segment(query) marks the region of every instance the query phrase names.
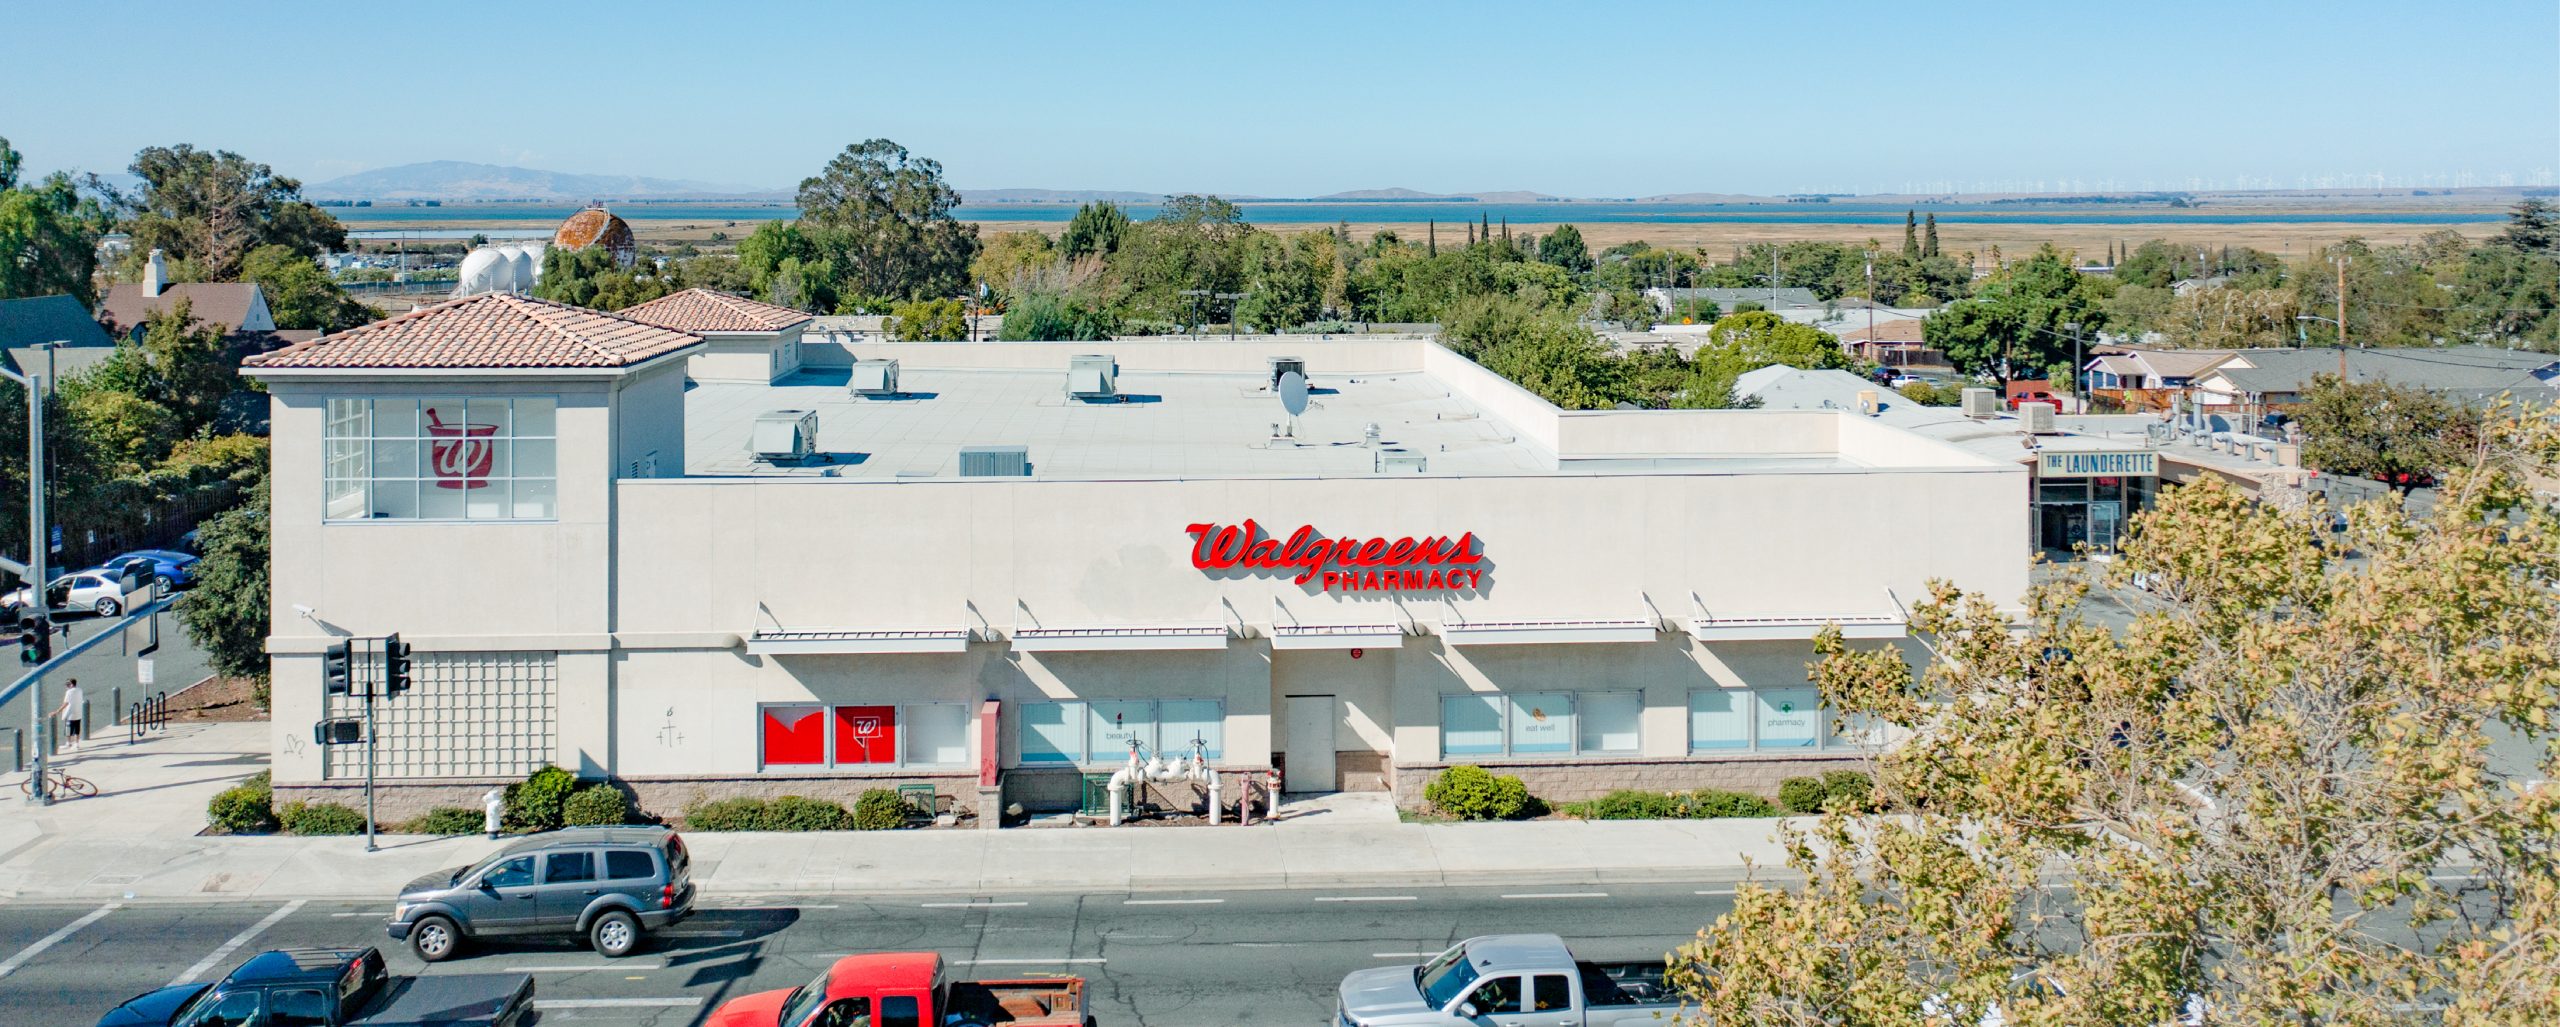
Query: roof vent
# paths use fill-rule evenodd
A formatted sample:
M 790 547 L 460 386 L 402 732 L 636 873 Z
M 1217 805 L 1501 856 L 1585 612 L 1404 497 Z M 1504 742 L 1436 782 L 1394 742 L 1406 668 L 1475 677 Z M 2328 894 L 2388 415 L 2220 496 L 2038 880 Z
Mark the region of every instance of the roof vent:
M 799 462 L 808 460 L 815 453 L 818 428 L 818 414 L 810 410 L 787 409 L 770 411 L 759 415 L 752 424 L 748 446 L 753 459 L 771 463 Z
M 1270 372 L 1269 377 L 1270 387 L 1276 391 L 1283 375 L 1294 371 L 1304 378 L 1306 374 L 1306 362 L 1303 357 L 1289 356 L 1274 356 L 1268 358 Z
M 1373 470 L 1379 474 L 1424 474 L 1427 470 L 1427 459 L 1425 455 L 1397 448 L 1379 450 L 1374 459 Z
M 856 361 L 851 370 L 849 387 L 852 395 L 872 397 L 891 397 L 899 394 L 899 362 L 895 359 L 862 359 Z
M 1870 389 L 1859 390 L 1856 396 L 1859 412 L 1863 415 L 1872 417 L 1878 415 L 1881 409 L 1881 404 L 1878 391 Z
M 1109 355 L 1089 354 L 1070 357 L 1066 392 L 1071 398 L 1088 399 L 1113 398 L 1117 396 L 1116 382 L 1117 368 L 1115 359 Z
M 959 450 L 959 474 L 963 477 L 1029 477 L 1030 469 L 1026 446 L 980 446 L 964 447 Z
M 2040 435 L 2056 434 L 2058 430 L 2055 423 L 2056 404 L 2040 402 L 2023 403 L 2018 408 L 2026 433 Z
M 1984 419 L 1999 416 L 1999 402 L 1993 390 L 1985 388 L 1964 388 L 1961 393 L 1962 411 L 1967 418 Z

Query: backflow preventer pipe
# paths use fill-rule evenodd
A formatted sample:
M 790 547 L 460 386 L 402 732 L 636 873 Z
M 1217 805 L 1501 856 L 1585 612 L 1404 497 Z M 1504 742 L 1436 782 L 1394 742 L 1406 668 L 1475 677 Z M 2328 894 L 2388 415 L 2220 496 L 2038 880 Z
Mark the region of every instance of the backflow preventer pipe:
M 1160 754 L 1141 761 L 1139 744 L 1132 740 L 1128 761 L 1112 775 L 1106 786 L 1109 826 L 1121 826 L 1133 801 L 1135 788 L 1141 783 L 1172 784 L 1186 781 L 1206 784 L 1210 824 L 1214 826 L 1221 822 L 1221 798 L 1219 777 L 1205 755 L 1205 743 L 1195 742 L 1192 756 L 1167 762 Z

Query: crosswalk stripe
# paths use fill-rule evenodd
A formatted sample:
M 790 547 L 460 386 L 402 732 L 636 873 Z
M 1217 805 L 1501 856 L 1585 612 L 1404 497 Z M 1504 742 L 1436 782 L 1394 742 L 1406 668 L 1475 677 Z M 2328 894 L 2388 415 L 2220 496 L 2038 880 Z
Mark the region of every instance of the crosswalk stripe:
M 169 988 L 191 983 L 258 935 L 304 906 L 307 900 L 293 900 L 234 936 L 201 960 L 168 982 Z
M 34 957 L 119 908 L 121 903 L 109 902 L 33 943 L 5 961 L 0 961 L 0 978 L 4 978 Z

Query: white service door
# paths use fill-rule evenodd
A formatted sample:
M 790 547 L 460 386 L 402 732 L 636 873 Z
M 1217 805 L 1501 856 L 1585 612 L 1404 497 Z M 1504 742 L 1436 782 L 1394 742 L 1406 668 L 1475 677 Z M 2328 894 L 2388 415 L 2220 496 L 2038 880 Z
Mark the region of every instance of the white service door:
M 1282 788 L 1287 792 L 1328 792 L 1336 790 L 1335 727 L 1339 719 L 1336 695 L 1292 695 L 1285 697 L 1285 775 Z

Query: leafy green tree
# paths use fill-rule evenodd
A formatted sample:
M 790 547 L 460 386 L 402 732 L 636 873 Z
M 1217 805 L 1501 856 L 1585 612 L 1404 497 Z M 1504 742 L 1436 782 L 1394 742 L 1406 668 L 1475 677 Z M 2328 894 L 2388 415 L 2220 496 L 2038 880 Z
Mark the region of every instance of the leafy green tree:
M 2006 380 L 2052 376 L 2067 380 L 2072 359 L 2071 333 L 2063 325 L 2080 322 L 2084 339 L 2106 324 L 2107 284 L 2077 272 L 2063 253 L 2047 245 L 2027 259 L 2011 262 L 1982 283 L 1971 298 L 1951 304 L 1927 316 L 1921 326 L 1927 346 L 1943 351 L 1959 370 Z
M 353 299 L 311 259 L 283 245 L 269 244 L 253 251 L 242 261 L 242 280 L 259 284 L 277 327 L 288 329 L 314 329 L 332 333 L 381 319 L 383 313 Z
M 978 282 L 985 283 L 1000 300 L 1009 300 L 1019 283 L 1031 273 L 1054 265 L 1059 259 L 1059 249 L 1046 234 L 1034 231 L 997 233 L 988 238 L 971 267 L 971 277 Z
M 1106 309 L 1093 304 L 1083 297 L 1054 291 L 1040 290 L 1020 292 L 1008 307 L 998 330 L 998 338 L 1007 341 L 1071 341 L 1107 339 L 1119 331 L 1119 321 Z
M 676 292 L 685 287 L 675 278 L 660 271 L 652 261 L 641 261 L 628 268 L 621 266 L 609 250 L 599 247 L 575 250 L 555 246 L 544 253 L 544 271 L 533 292 L 536 297 L 599 310 L 619 310 Z
M 1587 274 L 1593 269 L 1594 263 L 1589 247 L 1576 226 L 1564 223 L 1538 240 L 1537 251 L 1539 261 L 1576 274 Z
M 241 505 L 210 518 L 199 530 L 198 543 L 203 556 L 196 569 L 196 585 L 178 611 L 180 622 L 216 672 L 265 680 L 270 672 L 264 646 L 270 620 L 271 497 L 267 480 L 262 476 Z
M 958 296 L 968 285 L 968 269 L 979 248 L 976 225 L 955 220 L 950 211 L 961 202 L 958 192 L 945 183 L 939 162 L 911 156 L 907 150 L 886 139 L 873 139 L 849 146 L 817 175 L 802 181 L 797 199 L 804 224 L 822 230 L 820 243 L 833 265 L 835 293 L 908 298 Z
M 1755 311 L 1731 314 L 1716 322 L 1691 358 L 1707 393 L 1729 392 L 1740 375 L 1778 363 L 1806 370 L 1850 368 L 1854 363 L 1835 336 L 1806 325 L 1789 322 L 1771 312 Z
M 2510 214 L 2509 223 L 2496 240 L 2513 249 L 2526 252 L 2546 252 L 2560 249 L 2560 209 L 2540 197 L 2528 197 L 2516 204 Z
M 967 307 L 958 299 L 931 299 L 911 301 L 897 305 L 885 325 L 886 333 L 895 341 L 962 341 L 968 337 Z
M 838 302 L 836 266 L 822 243 L 827 234 L 822 230 L 811 230 L 798 221 L 767 221 L 760 225 L 736 246 L 736 265 L 743 274 L 749 291 L 768 302 L 804 310 L 832 311 Z
M 1132 221 L 1120 207 L 1107 200 L 1082 205 L 1066 227 L 1059 241 L 1058 249 L 1061 256 L 1070 261 L 1090 257 L 1108 257 L 1117 252 L 1132 232 Z
M 1936 258 L 1940 256 L 1939 239 L 1934 213 L 1926 216 L 1924 224 L 1924 239 L 1920 255 L 1924 258 Z
M 1322 311 L 1327 282 L 1334 268 L 1334 247 L 1329 235 L 1303 233 L 1286 242 L 1269 234 L 1256 232 L 1246 237 L 1244 245 L 1245 282 L 1243 298 L 1237 301 L 1236 318 L 1259 331 L 1272 332 L 1315 321 Z
M 2301 459 L 2305 466 L 2336 476 L 2369 478 L 2396 484 L 2435 478 L 2460 459 L 2478 433 L 2476 417 L 2434 392 L 2387 382 L 2345 382 L 2333 375 L 2316 375 L 2294 415 L 2302 430 Z
M 87 375 L 64 380 L 61 395 L 67 423 L 53 430 L 76 439 L 99 461 L 106 473 L 119 476 L 137 475 L 155 466 L 168 456 L 174 441 L 182 437 L 179 418 L 165 406 L 130 392 L 92 386 Z
M 36 184 L 21 182 L 22 156 L 0 137 L 0 299 L 69 294 L 86 306 L 94 306 L 97 298 L 94 283 L 97 241 L 110 220 L 95 201 L 81 197 L 69 176 L 57 173 Z
M 237 372 L 239 354 L 233 351 L 221 328 L 194 319 L 190 302 L 183 299 L 145 318 L 139 337 L 119 341 L 115 352 L 96 364 L 83 377 L 87 388 L 130 394 L 155 404 L 174 415 L 177 437 L 189 437 L 214 426 L 224 399 L 239 387 Z
M 1901 256 L 1907 260 L 1916 261 L 1923 256 L 1923 251 L 1918 235 L 1918 224 L 1915 211 L 1907 210 L 1904 239 L 1902 245 Z
M 129 195 L 100 185 L 125 213 L 123 224 L 132 239 L 132 259 L 139 260 L 151 250 L 163 250 L 170 259 L 186 262 L 208 281 L 237 281 L 246 255 L 262 246 L 279 245 L 306 257 L 347 247 L 345 229 L 335 218 L 301 198 L 299 181 L 229 151 L 201 151 L 184 144 L 174 147 L 147 147 L 138 153 L 128 170 L 142 181 L 138 191 Z
M 1245 241 L 1256 232 L 1232 203 L 1213 196 L 1183 195 L 1168 200 L 1155 217 L 1134 226 L 1132 234 L 1124 240 L 1114 264 L 1133 308 L 1144 314 L 1189 325 L 1201 323 L 1222 309 L 1184 294 L 1188 291 L 1242 292 Z

